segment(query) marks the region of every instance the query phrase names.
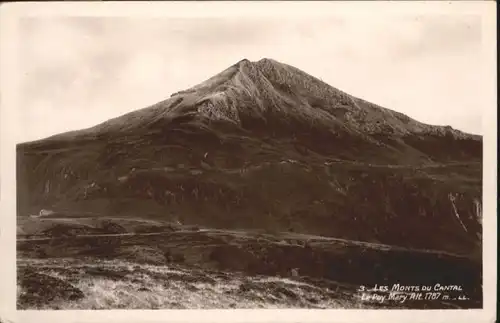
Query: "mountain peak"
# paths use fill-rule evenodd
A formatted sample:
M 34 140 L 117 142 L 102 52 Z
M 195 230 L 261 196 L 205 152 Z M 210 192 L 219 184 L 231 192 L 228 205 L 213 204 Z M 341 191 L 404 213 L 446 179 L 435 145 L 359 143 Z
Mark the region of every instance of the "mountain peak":
M 412 119 L 404 114 L 381 107 L 350 95 L 295 67 L 269 58 L 262 58 L 255 62 L 243 57 L 240 61 L 205 81 L 185 90 L 172 94 L 170 98 L 147 108 L 135 111 L 123 116 L 113 119 L 87 130 L 92 133 L 106 131 L 122 132 L 131 129 L 143 128 L 153 124 L 167 124 L 172 118 L 187 117 L 181 120 L 201 119 L 205 121 L 216 120 L 228 122 L 251 131 L 253 126 L 246 126 L 258 124 L 263 128 L 275 127 L 287 129 L 293 133 L 299 130 L 291 128 L 302 127 L 316 131 L 340 134 L 345 133 L 371 141 L 368 137 L 375 135 L 381 135 L 393 137 L 402 137 L 410 135 L 421 135 L 444 136 L 455 138 L 476 140 L 481 138 L 446 127 L 427 125 Z
M 247 68 L 254 69 L 258 70 L 263 73 L 273 67 L 278 68 L 285 69 L 283 68 L 291 67 L 287 65 L 270 58 L 262 58 L 257 61 L 252 61 L 246 58 L 244 58 L 234 65 L 232 66 L 236 66 L 240 68 Z
M 256 61 L 252 61 L 247 58 L 244 58 L 242 59 L 237 63 L 234 65 L 245 64 L 257 64 L 257 65 L 265 63 L 279 63 L 279 62 L 271 58 L 268 58 L 264 57 Z
M 256 63 L 258 65 L 272 64 L 275 65 L 284 65 L 284 63 L 282 63 L 274 59 L 270 58 L 263 58 L 254 63 Z
M 252 63 L 249 59 L 245 58 L 242 59 L 235 64 L 233 65 L 236 66 L 240 66 L 249 64 L 253 64 Z

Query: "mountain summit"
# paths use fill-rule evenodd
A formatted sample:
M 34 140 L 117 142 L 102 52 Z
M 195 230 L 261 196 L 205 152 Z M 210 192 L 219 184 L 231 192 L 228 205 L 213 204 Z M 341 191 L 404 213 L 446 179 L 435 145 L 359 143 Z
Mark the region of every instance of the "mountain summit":
M 382 162 L 399 162 L 402 158 L 420 163 L 435 159 L 439 156 L 446 159 L 481 158 L 481 137 L 464 133 L 447 126 L 433 126 L 421 123 L 403 114 L 384 108 L 347 94 L 292 66 L 267 58 L 254 62 L 244 59 L 209 79 L 189 89 L 172 94 L 170 98 L 145 109 L 138 110 L 108 121 L 89 129 L 56 136 L 50 139 L 81 137 L 111 134 L 124 134 L 128 131 L 167 130 L 177 123 L 197 124 L 204 128 L 212 128 L 217 124 L 232 127 L 234 131 L 248 131 L 254 134 L 267 135 L 274 137 L 291 138 L 323 154 L 342 154 L 338 147 L 356 140 L 355 146 L 378 154 Z M 450 145 L 454 148 L 443 151 L 441 147 Z M 363 157 L 353 155 L 352 159 L 358 159 Z
M 18 208 L 20 217 L 43 208 L 64 212 L 86 212 L 119 214 L 126 216 L 182 218 L 182 222 L 215 227 L 254 228 L 282 231 L 290 230 L 360 240 L 381 242 L 417 248 L 440 248 L 454 251 L 474 249 L 481 230 L 477 212 L 481 194 L 482 138 L 447 127 L 426 125 L 398 112 L 392 111 L 347 94 L 294 67 L 267 58 L 254 62 L 244 59 L 209 79 L 189 89 L 172 94 L 169 98 L 152 106 L 112 119 L 91 128 L 58 135 L 42 140 L 18 145 Z M 432 236 L 424 237 L 421 232 L 433 232 Z
M 191 89 L 174 94 L 175 97 L 182 96 L 196 101 L 201 104 L 198 111 L 210 117 L 224 119 L 239 123 L 246 117 L 263 118 L 267 115 L 274 113 L 285 119 L 295 119 L 307 122 L 324 124 L 334 128 L 347 123 L 353 130 L 360 131 L 366 134 L 389 133 L 393 135 L 424 134 L 450 134 L 458 138 L 467 138 L 467 135 L 451 128 L 425 125 L 397 112 L 389 110 L 351 96 L 296 68 L 273 60 L 265 58 L 256 62 L 251 62 L 246 59 L 239 62 L 228 69 Z M 249 103 L 241 106 L 242 101 Z

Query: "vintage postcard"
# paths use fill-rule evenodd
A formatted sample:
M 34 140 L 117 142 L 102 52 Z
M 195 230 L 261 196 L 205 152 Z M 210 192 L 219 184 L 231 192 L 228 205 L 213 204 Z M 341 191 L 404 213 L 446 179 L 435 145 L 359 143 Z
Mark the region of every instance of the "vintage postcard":
M 350 322 L 359 321 L 430 322 L 493 322 L 496 299 L 496 189 L 496 19 L 494 2 L 185 2 L 147 3 L 31 3 L 1 5 L 1 227 L 2 253 L 1 322 L 194 322 Z

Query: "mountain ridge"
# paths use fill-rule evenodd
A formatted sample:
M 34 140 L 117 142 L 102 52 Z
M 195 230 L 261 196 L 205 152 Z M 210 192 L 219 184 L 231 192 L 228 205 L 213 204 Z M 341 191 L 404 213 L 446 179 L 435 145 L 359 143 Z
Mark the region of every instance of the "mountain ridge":
M 56 135 L 33 142 L 49 139 L 58 139 L 70 134 L 74 135 L 108 131 L 114 128 L 121 129 L 124 125 L 137 122 L 136 126 L 147 125 L 163 118 L 174 118 L 178 115 L 199 115 L 211 119 L 218 119 L 241 125 L 241 115 L 247 114 L 257 119 L 266 120 L 265 113 L 271 111 L 285 118 L 302 118 L 314 123 L 325 119 L 341 128 L 345 122 L 356 131 L 366 135 L 387 134 L 393 136 L 420 135 L 450 136 L 456 139 L 481 140 L 482 136 L 461 131 L 448 126 L 431 125 L 420 122 L 404 114 L 380 106 L 350 95 L 295 67 L 266 58 L 255 62 L 244 59 L 212 77 L 188 89 L 174 93 L 167 99 L 148 107 L 130 112 L 92 127 Z M 250 100 L 264 96 L 264 100 L 271 102 L 270 106 L 264 106 L 261 100 L 255 100 L 252 111 L 236 105 L 241 102 L 233 98 L 242 96 Z M 285 91 L 287 95 L 294 93 L 304 94 L 304 92 L 312 93 L 308 99 L 291 102 L 284 97 L 280 91 Z M 299 107 L 295 111 L 288 110 L 295 105 Z M 182 110 L 191 105 L 192 109 Z M 327 101 L 326 105 L 320 101 Z M 320 104 L 315 106 L 319 100 Z

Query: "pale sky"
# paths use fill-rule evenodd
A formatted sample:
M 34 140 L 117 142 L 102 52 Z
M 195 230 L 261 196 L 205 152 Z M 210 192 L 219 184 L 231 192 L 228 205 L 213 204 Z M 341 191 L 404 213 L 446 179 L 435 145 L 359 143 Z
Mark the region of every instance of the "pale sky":
M 18 142 L 38 139 L 62 132 L 89 127 L 122 114 L 151 105 L 170 96 L 174 92 L 188 88 L 203 81 L 242 59 L 258 60 L 265 57 L 292 65 L 348 93 L 430 124 L 449 125 L 463 131 L 481 134 L 481 110 L 484 106 L 482 82 L 485 73 L 480 64 L 483 57 L 481 18 L 473 15 L 442 15 L 374 17 L 332 15 L 317 18 L 225 17 L 191 18 L 63 17 L 24 18 L 20 21 L 19 28 L 20 122 L 29 130 L 18 135 Z

